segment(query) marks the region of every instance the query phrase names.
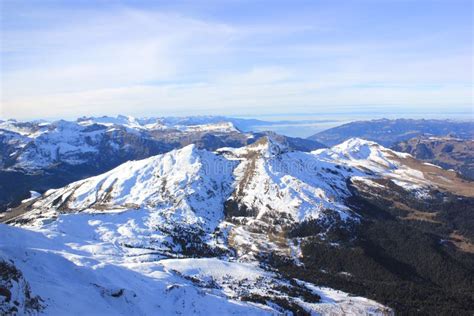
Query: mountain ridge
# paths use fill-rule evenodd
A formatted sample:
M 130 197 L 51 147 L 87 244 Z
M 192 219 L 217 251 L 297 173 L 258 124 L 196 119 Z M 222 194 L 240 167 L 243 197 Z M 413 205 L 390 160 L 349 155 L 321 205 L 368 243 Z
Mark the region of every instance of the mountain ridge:
M 167 122 L 160 118 L 148 119 L 137 119 L 130 117 L 121 116 L 116 118 L 105 117 L 97 118 L 84 118 L 74 122 L 64 120 L 53 122 L 21 122 L 7 121 L 0 124 L 0 180 L 0 211 L 17 205 L 22 200 L 28 198 L 29 191 L 43 192 L 51 188 L 63 186 L 71 182 L 105 172 L 126 161 L 145 158 L 191 144 L 211 150 L 226 146 L 239 147 L 253 142 L 261 136 L 273 133 L 247 133 L 239 131 L 231 122 L 206 123 L 202 125 L 195 125 L 203 122 L 204 118 L 185 121 L 179 120 Z M 299 150 L 309 151 L 324 146 L 316 142 L 303 139 L 285 137 L 289 143 Z M 11 182 L 19 184 L 15 187 L 2 185 Z

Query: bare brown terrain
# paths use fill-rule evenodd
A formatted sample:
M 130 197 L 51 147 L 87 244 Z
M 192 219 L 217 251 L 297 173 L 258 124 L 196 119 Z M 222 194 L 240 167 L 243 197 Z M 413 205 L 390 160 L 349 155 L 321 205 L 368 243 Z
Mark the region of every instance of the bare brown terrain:
M 393 150 L 409 153 L 417 159 L 425 161 L 439 166 L 445 169 L 453 169 L 464 178 L 474 181 L 474 140 L 470 139 L 462 139 L 451 137 L 437 137 L 419 136 L 406 141 L 401 142 L 393 146 Z
M 403 158 L 392 156 L 393 159 L 399 162 L 399 163 L 408 167 L 422 172 L 425 179 L 436 187 L 442 190 L 458 195 L 469 197 L 474 197 L 474 181 L 470 181 L 462 178 L 455 172 L 451 170 L 445 170 L 440 167 L 422 162 L 412 157 Z

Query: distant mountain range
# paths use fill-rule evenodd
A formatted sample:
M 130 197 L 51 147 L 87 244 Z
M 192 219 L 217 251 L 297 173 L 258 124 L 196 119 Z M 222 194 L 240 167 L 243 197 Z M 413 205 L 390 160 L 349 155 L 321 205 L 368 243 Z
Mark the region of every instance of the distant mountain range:
M 332 128 L 326 130 L 309 137 L 308 138 L 322 143 L 328 146 L 333 146 L 353 137 L 357 137 L 376 142 L 384 146 L 390 147 L 401 141 L 405 141 L 415 137 L 426 135 L 431 136 L 450 136 L 468 140 L 474 139 L 474 121 L 470 120 L 465 122 L 448 120 L 433 120 L 397 119 L 393 120 L 385 119 L 366 121 L 358 121 L 345 124 Z

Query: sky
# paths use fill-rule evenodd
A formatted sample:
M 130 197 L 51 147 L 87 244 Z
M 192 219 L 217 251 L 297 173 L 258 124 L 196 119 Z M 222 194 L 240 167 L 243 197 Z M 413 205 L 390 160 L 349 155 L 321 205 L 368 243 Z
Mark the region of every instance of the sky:
M 257 117 L 307 115 L 315 116 L 326 113 L 384 113 L 392 115 L 399 113 L 434 113 L 473 116 L 473 31 L 473 0 L 422 0 L 232 1 L 80 1 L 0 0 L 1 36 L 0 118 L 32 119 L 65 118 L 94 115 L 116 115 L 151 116 L 220 115 Z

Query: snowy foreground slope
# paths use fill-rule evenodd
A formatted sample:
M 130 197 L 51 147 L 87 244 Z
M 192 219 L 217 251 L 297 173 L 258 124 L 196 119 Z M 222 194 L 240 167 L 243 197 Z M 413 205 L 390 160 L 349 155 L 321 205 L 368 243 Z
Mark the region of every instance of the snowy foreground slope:
M 73 225 L 79 232 L 66 235 L 57 231 L 63 225 L 59 224 L 57 228 L 48 227 L 38 230 L 28 230 L 10 227 L 2 227 L 1 258 L 6 261 L 13 260 L 15 266 L 28 282 L 33 296 L 39 295 L 40 309 L 25 303 L 25 296 L 17 286 L 10 289 L 12 296 L 10 304 L 4 301 L 1 307 L 4 312 L 15 306 L 21 314 L 38 312 L 50 315 L 160 315 L 179 314 L 216 315 L 221 314 L 258 315 L 279 313 L 285 311 L 276 305 L 268 305 L 245 301 L 252 295 L 261 294 L 263 297 L 284 287 L 297 287 L 284 280 L 279 279 L 277 275 L 263 270 L 254 263 L 241 263 L 215 258 L 160 259 L 145 250 L 139 251 L 135 255 L 124 254 L 117 243 L 95 242 L 92 235 L 89 240 L 80 235 L 94 233 L 94 225 L 86 224 L 92 220 L 90 216 L 82 215 L 89 218 Z M 368 311 L 380 312 L 383 307 L 372 301 L 355 297 L 328 289 L 303 284 L 298 291 L 305 292 L 306 297 L 313 293 L 322 297 L 321 302 L 316 303 L 306 302 L 298 297 L 293 299 L 309 311 L 327 313 L 331 311 L 338 313 L 344 310 L 353 310 L 360 313 Z M 21 302 L 19 306 L 12 304 L 16 300 Z M 287 293 L 281 292 L 280 297 L 286 297 Z M 63 228 L 71 230 L 65 223 Z
M 26 212 L 9 220 L 7 225 L 0 225 L 0 258 L 11 273 L 0 282 L 0 312 L 17 311 L 21 314 L 38 313 L 53 315 L 76 314 L 100 315 L 239 314 L 245 315 L 291 313 L 300 314 L 373 315 L 392 314 L 390 309 L 370 300 L 293 279 L 286 279 L 266 264 L 264 259 L 273 253 L 285 256 L 298 266 L 301 253 L 298 245 L 304 237 L 293 232 L 299 232 L 309 223 L 316 223 L 321 229 L 316 233 L 322 238 L 335 227 L 351 227 L 360 221 L 360 216 L 344 202 L 351 194 L 348 186 L 352 182 L 377 187 L 379 179 L 388 179 L 420 195 L 434 185 L 441 189 L 449 188 L 449 183 L 428 181 L 424 172 L 410 156 L 391 151 L 371 142 L 353 139 L 332 148 L 308 153 L 292 151 L 284 144 L 269 138 L 263 138 L 254 144 L 237 149 L 223 148 L 214 153 L 198 149 L 192 145 L 144 160 L 128 162 L 104 174 L 73 183 L 61 189 L 51 190 L 19 207 Z

